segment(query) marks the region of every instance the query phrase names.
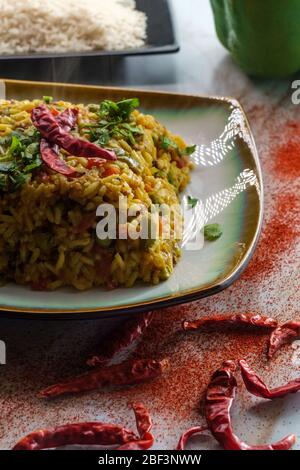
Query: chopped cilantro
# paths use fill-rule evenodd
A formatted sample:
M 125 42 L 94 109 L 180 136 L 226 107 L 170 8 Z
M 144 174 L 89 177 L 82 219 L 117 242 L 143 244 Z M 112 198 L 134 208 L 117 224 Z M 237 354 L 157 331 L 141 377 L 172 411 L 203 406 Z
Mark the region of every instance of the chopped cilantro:
M 83 127 L 90 136 L 91 141 L 101 146 L 107 146 L 111 138 L 118 138 L 123 139 L 133 145 L 136 143 L 135 137 L 143 134 L 143 130 L 130 121 L 131 114 L 134 109 L 139 106 L 139 100 L 136 98 L 114 102 L 107 99 L 101 103 L 97 112 L 99 119 L 98 123 L 91 125 L 84 125 Z
M 186 147 L 184 150 L 180 149 L 176 143 L 177 142 L 175 142 L 166 136 L 163 136 L 160 141 L 161 146 L 163 149 L 169 151 L 167 150 L 173 149 L 177 151 L 181 156 L 188 155 L 188 156 L 193 154 L 194 153 L 196 149 L 196 145 Z
M 198 199 L 191 196 L 188 196 L 188 203 L 191 208 L 195 208 L 199 201 Z
M 15 190 L 27 181 L 32 171 L 36 168 L 40 167 L 42 163 L 40 156 L 39 144 L 40 134 L 31 129 L 25 132 L 23 129 L 16 129 L 11 135 L 6 137 L 6 140 L 1 141 L 2 149 L 0 160 L 0 190 L 5 191 Z
M 168 149 L 172 148 L 177 150 L 178 148 L 177 144 L 169 138 L 167 136 L 163 136 L 161 139 L 161 147 L 165 150 L 170 150 Z
M 12 161 L 8 161 L 4 162 L 0 162 L 0 173 L 9 173 L 11 171 L 15 168 L 15 163 Z
M 22 151 L 22 144 L 20 140 L 17 136 L 13 134 L 11 139 L 11 143 L 9 149 L 9 154 L 12 156 L 16 155 L 20 152 Z
M 133 110 L 141 104 L 137 98 L 132 99 L 128 99 L 117 102 L 115 102 L 108 100 L 103 101 L 100 106 L 100 111 L 99 113 L 101 117 L 114 121 L 117 120 L 121 122 L 124 121 L 128 121 Z
M 51 104 L 53 101 L 53 97 L 51 96 L 43 96 L 43 101 L 47 104 Z
M 222 236 L 223 233 L 222 228 L 220 224 L 216 223 L 217 224 L 210 224 L 205 226 L 204 229 L 204 236 L 205 240 L 210 241 L 214 241 L 218 239 Z
M 194 145 L 193 146 L 189 146 L 184 149 L 183 153 L 186 155 L 191 155 L 196 151 L 196 147 L 198 146 Z

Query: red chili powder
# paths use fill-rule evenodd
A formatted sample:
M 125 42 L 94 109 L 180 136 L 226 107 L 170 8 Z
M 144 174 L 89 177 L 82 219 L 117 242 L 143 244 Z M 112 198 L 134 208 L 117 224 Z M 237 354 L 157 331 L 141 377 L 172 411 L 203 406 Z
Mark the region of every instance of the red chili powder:
M 259 244 L 250 264 L 242 276 L 242 280 L 260 280 L 264 276 L 270 275 L 275 270 L 282 255 L 294 245 L 300 233 L 299 228 L 300 199 L 298 194 L 285 194 L 277 196 L 277 202 L 274 213 L 269 222 L 267 222 L 263 230 Z
M 130 389 L 113 392 L 113 399 L 121 397 L 133 400 L 140 400 L 147 404 L 151 404 L 151 412 L 171 416 L 175 415 L 183 419 L 201 419 L 201 406 L 203 395 L 212 374 L 220 366 L 224 360 L 232 359 L 251 358 L 251 365 L 265 356 L 268 334 L 265 330 L 241 328 L 227 330 L 223 332 L 203 331 L 188 333 L 181 330 L 181 323 L 188 315 L 190 318 L 189 306 L 185 305 L 176 308 L 156 312 L 153 322 L 144 335 L 134 354 L 136 358 L 154 357 L 160 359 L 167 357 L 170 362 L 170 369 L 161 378 Z
M 288 141 L 282 145 L 275 150 L 274 166 L 273 168 L 276 173 L 276 175 L 286 177 L 295 178 L 300 177 L 300 123 L 294 122 L 289 121 L 285 127 L 283 131 L 284 138 Z

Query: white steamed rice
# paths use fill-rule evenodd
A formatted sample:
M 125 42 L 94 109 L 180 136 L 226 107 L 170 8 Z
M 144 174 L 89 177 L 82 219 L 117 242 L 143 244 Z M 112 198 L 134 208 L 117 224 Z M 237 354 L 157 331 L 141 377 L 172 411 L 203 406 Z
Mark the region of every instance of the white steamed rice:
M 139 48 L 145 44 L 146 34 L 146 23 L 147 19 L 145 14 L 136 10 L 135 0 L 20 0 L 0 0 L 0 54 L 19 54 L 31 52 L 55 52 L 60 53 L 69 51 L 112 50 L 118 50 L 134 48 Z

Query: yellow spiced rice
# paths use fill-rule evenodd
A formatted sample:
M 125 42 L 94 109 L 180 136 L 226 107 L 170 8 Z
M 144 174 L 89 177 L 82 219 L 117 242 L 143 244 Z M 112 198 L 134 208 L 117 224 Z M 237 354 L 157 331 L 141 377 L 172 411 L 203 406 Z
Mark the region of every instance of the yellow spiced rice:
M 77 169 L 77 178 L 68 178 L 50 169 L 44 163 L 30 173 L 24 183 L 15 189 L 0 192 L 0 275 L 5 282 L 10 281 L 40 289 L 54 290 L 63 286 L 73 286 L 80 291 L 103 285 L 110 287 L 126 286 L 131 287 L 138 281 L 156 284 L 168 278 L 180 256 L 180 241 L 175 237 L 166 240 L 161 236 L 153 240 L 121 240 L 98 241 L 96 234 L 96 208 L 103 203 L 110 203 L 119 210 L 119 198 L 126 197 L 129 205 L 142 204 L 150 210 L 152 204 L 176 205 L 179 201 L 179 193 L 188 185 L 191 166 L 189 157 L 182 154 L 187 145 L 180 137 L 173 135 L 151 115 L 145 115 L 134 109 L 129 122 L 140 129 L 141 134 L 136 137 L 135 142 L 129 142 L 121 136 L 109 139 L 109 147 L 122 157 L 114 162 L 107 162 L 102 166 L 88 169 L 88 159 L 81 157 L 75 157 L 62 150 L 61 155 L 69 165 Z M 17 130 L 30 131 L 32 127 L 30 113 L 33 108 L 41 104 L 42 100 L 8 101 L 0 100 L 0 136 L 3 140 Z M 77 105 L 60 101 L 49 104 L 49 109 L 60 112 L 69 107 L 77 107 L 79 111 L 78 123 L 72 133 L 87 139 L 86 126 L 97 122 L 98 116 L 94 105 Z M 161 140 L 165 137 L 177 145 L 166 148 L 161 147 Z M 5 157 L 5 148 L 1 150 Z M 136 222 L 131 219 L 128 224 Z

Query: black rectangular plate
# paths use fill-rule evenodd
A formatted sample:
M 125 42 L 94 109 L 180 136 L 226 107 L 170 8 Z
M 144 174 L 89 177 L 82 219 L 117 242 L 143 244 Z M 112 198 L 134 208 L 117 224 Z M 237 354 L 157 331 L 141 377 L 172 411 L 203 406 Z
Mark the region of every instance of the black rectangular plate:
M 179 46 L 177 43 L 172 17 L 172 12 L 168 0 L 136 0 L 137 9 L 146 13 L 148 19 L 147 32 L 147 45 L 142 48 L 117 51 L 96 50 L 85 52 L 75 51 L 77 52 L 55 53 L 36 53 L 12 55 L 0 55 L 0 60 L 33 59 L 73 57 L 110 57 L 108 56 L 119 57 L 152 54 L 157 54 L 174 53 L 179 51 Z

